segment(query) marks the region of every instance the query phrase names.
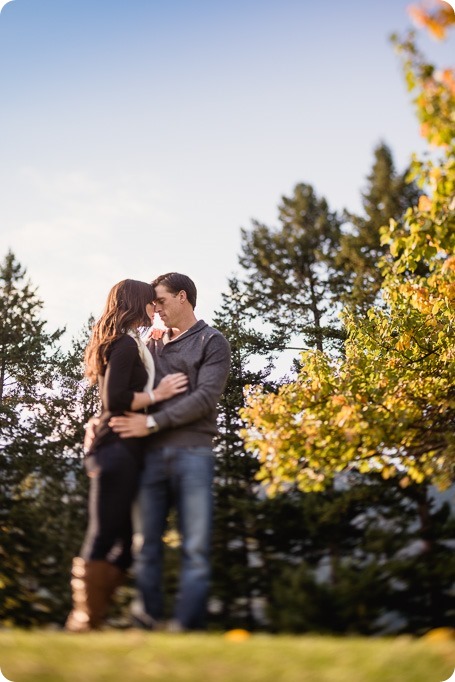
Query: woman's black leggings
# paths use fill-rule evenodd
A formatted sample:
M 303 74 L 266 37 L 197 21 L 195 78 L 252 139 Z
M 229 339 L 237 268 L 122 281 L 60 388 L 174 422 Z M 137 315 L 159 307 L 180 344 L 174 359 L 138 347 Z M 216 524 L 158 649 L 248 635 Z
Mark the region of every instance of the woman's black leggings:
M 80 556 L 85 560 L 106 560 L 123 570 L 129 568 L 132 562 L 132 505 L 137 493 L 140 469 L 138 456 L 130 451 L 120 440 L 103 446 L 87 458 L 87 471 L 91 478 L 89 498 L 89 523 Z

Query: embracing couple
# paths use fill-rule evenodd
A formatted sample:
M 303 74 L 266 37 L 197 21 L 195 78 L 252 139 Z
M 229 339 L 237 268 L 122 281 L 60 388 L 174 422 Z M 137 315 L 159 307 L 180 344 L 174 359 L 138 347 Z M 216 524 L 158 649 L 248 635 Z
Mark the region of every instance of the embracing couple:
M 80 555 L 73 560 L 72 579 L 73 608 L 66 622 L 66 630 L 86 631 L 100 628 L 113 595 L 132 563 L 132 504 L 138 497 L 143 544 L 134 566 L 139 596 L 133 614 L 135 624 L 151 629 L 162 627 L 163 613 L 162 580 L 163 546 L 162 538 L 171 506 L 176 506 L 181 543 L 180 582 L 170 629 L 181 631 L 205 628 L 210 574 L 210 540 L 212 516 L 212 486 L 214 467 L 212 440 L 217 431 L 216 406 L 226 384 L 230 365 L 230 346 L 221 333 L 195 317 L 196 288 L 190 277 L 177 273 L 166 273 L 149 284 L 127 278 L 111 289 L 101 318 L 95 323 L 85 356 L 86 377 L 93 383 L 99 383 L 103 412 L 88 429 L 86 466 L 90 479 L 88 528 Z M 154 331 L 146 346 L 139 336 L 139 329 L 150 325 L 156 312 L 166 327 L 165 333 Z

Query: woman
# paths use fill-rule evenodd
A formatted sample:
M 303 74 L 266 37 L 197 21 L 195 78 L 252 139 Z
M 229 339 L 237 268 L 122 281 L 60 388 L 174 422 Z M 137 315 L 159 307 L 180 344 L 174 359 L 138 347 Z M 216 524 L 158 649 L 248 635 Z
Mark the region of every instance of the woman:
M 95 437 L 87 454 L 86 467 L 91 480 L 89 499 L 89 524 L 80 555 L 73 560 L 72 575 L 73 608 L 66 622 L 66 630 L 81 632 L 99 628 L 105 615 L 115 589 L 122 583 L 125 572 L 132 563 L 132 532 L 131 511 L 137 488 L 144 439 L 136 438 L 121 439 L 108 425 L 110 418 L 128 410 L 139 411 L 156 402 L 167 399 L 186 390 L 187 378 L 182 372 L 165 376 L 153 391 L 154 367 L 152 356 L 139 337 L 138 328 L 150 325 L 154 312 L 153 302 L 155 295 L 152 285 L 127 278 L 115 285 L 110 291 L 103 314 L 94 326 L 85 354 L 85 373 L 92 385 L 98 380 L 102 405 L 102 412 L 95 430 Z

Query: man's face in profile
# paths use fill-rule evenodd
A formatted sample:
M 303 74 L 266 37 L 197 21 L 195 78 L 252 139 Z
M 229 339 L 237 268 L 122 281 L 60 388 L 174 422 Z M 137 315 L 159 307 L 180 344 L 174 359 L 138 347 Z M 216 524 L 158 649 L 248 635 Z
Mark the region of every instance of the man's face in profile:
M 166 326 L 170 328 L 174 327 L 178 327 L 179 316 L 181 312 L 181 306 L 179 293 L 176 294 L 171 292 L 163 285 L 160 284 L 155 287 L 156 297 L 154 302 L 155 306 L 155 312 L 158 313 L 161 319 Z

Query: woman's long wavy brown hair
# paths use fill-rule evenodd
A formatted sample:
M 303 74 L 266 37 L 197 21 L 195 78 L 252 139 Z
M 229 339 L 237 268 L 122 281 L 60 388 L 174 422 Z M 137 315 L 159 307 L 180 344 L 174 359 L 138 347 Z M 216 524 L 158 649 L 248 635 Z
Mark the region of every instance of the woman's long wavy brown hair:
M 146 305 L 152 303 L 155 297 L 155 292 L 153 286 L 144 282 L 130 279 L 125 279 L 113 286 L 109 293 L 104 310 L 99 320 L 94 324 L 91 337 L 85 352 L 85 375 L 92 384 L 96 382 L 99 375 L 104 375 L 106 368 L 108 351 L 113 341 L 130 330 L 143 326 L 148 327 L 151 323 L 146 311 Z

